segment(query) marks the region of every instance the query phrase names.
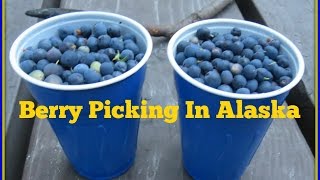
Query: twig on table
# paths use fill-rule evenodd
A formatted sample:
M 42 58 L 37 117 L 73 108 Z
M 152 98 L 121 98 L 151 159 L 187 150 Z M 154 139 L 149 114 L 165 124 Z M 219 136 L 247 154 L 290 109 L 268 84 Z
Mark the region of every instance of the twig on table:
M 173 34 L 183 27 L 194 22 L 196 22 L 202 20 L 209 19 L 213 17 L 220 12 L 229 4 L 234 1 L 232 0 L 214 0 L 213 2 L 209 4 L 205 7 L 198 11 L 191 14 L 184 19 L 178 22 L 177 24 L 173 25 L 145 25 L 146 28 L 152 36 L 157 37 L 161 37 L 163 36 L 168 38 L 172 37 Z M 55 8 L 48 8 L 44 9 L 40 9 L 30 10 L 26 12 L 26 15 L 34 17 L 43 18 L 48 18 L 62 14 L 73 12 L 82 11 L 82 10 L 71 9 Z

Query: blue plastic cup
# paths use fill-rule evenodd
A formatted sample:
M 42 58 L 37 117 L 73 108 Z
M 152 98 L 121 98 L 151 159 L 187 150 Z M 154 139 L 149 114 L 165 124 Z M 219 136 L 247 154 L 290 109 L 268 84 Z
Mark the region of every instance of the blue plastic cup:
M 181 138 L 183 162 L 184 166 L 187 171 L 194 179 L 205 180 L 228 180 L 239 179 L 248 165 L 264 136 L 268 128 L 272 122 L 272 119 L 217 119 L 216 116 L 220 107 L 220 101 L 230 101 L 234 112 L 236 112 L 236 99 L 243 100 L 243 106 L 251 104 L 256 107 L 263 105 L 271 106 L 271 100 L 277 100 L 279 105 L 283 104 L 289 92 L 301 79 L 304 72 L 304 61 L 302 55 L 294 44 L 281 34 L 267 27 L 247 21 L 230 19 L 212 19 L 191 24 L 178 31 L 171 39 L 168 45 L 167 53 L 171 64 L 174 70 L 175 83 L 179 100 L 180 112 Z M 216 32 L 223 33 L 229 32 L 233 27 L 237 27 L 241 29 L 243 34 L 252 34 L 263 38 L 271 37 L 279 39 L 282 43 L 282 50 L 290 57 L 294 78 L 290 84 L 278 90 L 272 92 L 260 94 L 249 94 L 251 95 L 230 93 L 218 90 L 205 85 L 188 76 L 179 66 L 176 62 L 174 57 L 178 43 L 183 40 L 187 40 L 194 35 L 196 31 L 200 27 L 207 27 L 211 30 Z M 207 105 L 210 111 L 211 119 L 185 119 L 186 109 L 185 101 L 194 101 L 194 105 Z
M 152 40 L 147 30 L 141 25 L 135 21 L 126 17 L 111 13 L 97 12 L 79 12 L 61 15 L 48 19 L 36 24 L 28 29 L 19 36 L 11 47 L 10 54 L 10 61 L 13 68 L 18 75 L 24 79 L 29 90 L 39 104 L 47 106 L 54 105 L 82 105 L 83 109 L 77 122 L 72 125 L 67 121 L 72 118 L 69 113 L 65 119 L 58 118 L 49 120 L 50 124 L 56 135 L 66 155 L 77 172 L 81 175 L 91 179 L 109 179 L 120 175 L 129 169 L 134 162 L 139 124 L 139 119 L 123 119 L 119 120 L 115 119 L 104 119 L 104 111 L 98 114 L 98 119 L 89 119 L 89 101 L 95 100 L 104 103 L 106 99 L 111 101 L 111 106 L 124 104 L 125 100 L 131 100 L 133 105 L 140 105 L 142 87 L 145 77 L 146 63 L 152 52 Z M 19 66 L 19 60 L 24 48 L 31 46 L 36 46 L 41 39 L 50 37 L 57 33 L 57 28 L 68 25 L 78 27 L 84 24 L 94 24 L 98 22 L 104 22 L 108 24 L 119 23 L 124 32 L 129 31 L 134 33 L 137 38 L 137 43 L 140 48 L 145 51 L 145 56 L 134 68 L 119 76 L 109 80 L 93 84 L 79 85 L 56 85 L 37 80 L 24 73 Z

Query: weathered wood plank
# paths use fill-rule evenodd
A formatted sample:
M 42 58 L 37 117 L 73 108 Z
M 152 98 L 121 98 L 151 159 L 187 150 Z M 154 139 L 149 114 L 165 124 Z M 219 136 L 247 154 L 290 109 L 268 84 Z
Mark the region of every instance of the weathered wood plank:
M 304 58 L 306 67 L 304 75 L 302 79 L 305 84 L 307 88 L 307 93 L 314 104 L 314 67 L 314 23 L 313 19 L 314 13 L 314 5 L 312 0 L 286 0 L 282 1 L 274 0 L 252 0 L 255 6 L 265 21 L 268 26 L 278 31 L 286 36 L 295 43 L 301 52 Z
M 293 169 L 295 173 L 293 177 L 312 177 L 312 170 L 313 166 L 312 161 L 312 156 L 295 122 L 291 120 L 276 121 L 272 125 L 250 165 L 242 179 L 252 179 L 259 177 L 273 179 L 289 179 L 290 175 L 287 171 Z M 183 179 L 191 179 L 183 170 L 181 162 L 180 147 L 180 139 L 178 123 L 171 125 L 166 124 L 160 120 L 142 120 L 140 124 L 137 154 L 134 166 L 125 174 L 117 179 L 122 180 L 149 179 L 166 179 L 170 180 Z M 103 3 L 98 0 L 82 0 L 78 1 L 70 0 L 63 0 L 61 6 L 67 8 L 98 10 L 103 10 L 111 12 L 116 12 L 130 17 L 141 23 L 158 24 L 176 22 L 198 8 L 197 1 L 174 0 L 161 2 L 140 0 L 134 2 L 139 10 L 132 9 L 132 1 L 119 0 L 115 2 L 108 1 Z M 26 163 L 23 180 L 44 179 L 83 179 L 73 171 L 47 121 L 36 121 Z M 148 66 L 145 83 L 143 89 L 143 97 L 150 99 L 147 103 L 152 104 L 168 105 L 177 104 L 177 96 L 174 88 L 172 68 L 167 60 L 166 53 L 167 41 L 163 38 L 153 38 L 154 46 L 153 53 L 147 65 Z M 216 17 L 243 19 L 236 4 L 232 4 Z M 171 4 L 175 14 L 170 19 L 168 7 L 164 4 Z M 272 167 L 277 163 L 282 166 L 283 171 Z M 199 5 L 204 6 L 210 2 L 199 0 Z M 306 167 L 301 169 L 299 165 L 292 163 L 298 161 Z M 265 162 L 270 162 L 270 168 L 266 170 Z M 290 153 L 287 152 L 290 146 Z M 287 159 L 294 159 L 288 162 Z

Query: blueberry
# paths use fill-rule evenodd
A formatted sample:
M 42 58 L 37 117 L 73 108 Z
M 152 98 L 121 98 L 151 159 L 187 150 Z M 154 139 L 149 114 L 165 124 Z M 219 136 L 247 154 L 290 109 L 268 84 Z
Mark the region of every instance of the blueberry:
M 231 72 L 229 70 L 226 70 L 222 71 L 221 75 L 222 83 L 225 84 L 231 84 L 233 80 L 233 76 Z
M 259 44 L 257 46 L 256 44 L 253 48 L 254 52 L 259 52 L 260 51 L 264 52 L 264 51 L 263 47 Z
M 109 57 L 105 54 L 98 54 L 100 53 L 96 54 L 96 60 L 100 62 L 100 63 L 109 62 L 110 61 Z
M 213 71 L 210 71 L 206 74 L 204 80 L 205 78 L 205 84 L 206 84 L 211 87 L 216 88 L 221 84 L 221 78 L 219 74 L 216 70 L 211 70 Z
M 59 47 L 60 52 L 63 53 L 67 51 L 68 50 L 75 50 L 76 49 L 76 45 L 72 43 L 61 43 Z
M 266 93 L 272 91 L 272 85 L 270 81 L 263 81 L 261 82 L 260 82 L 258 87 L 257 90 L 258 93 Z
M 204 79 L 200 78 L 194 78 L 195 80 L 203 84 L 205 83 Z
M 144 56 L 144 53 L 140 53 L 136 55 L 135 58 L 136 61 L 140 62 Z
M 20 65 L 21 69 L 26 73 L 28 74 L 32 72 L 32 71 L 36 69 L 36 63 L 34 61 L 30 60 L 26 60 L 20 63 Z
M 259 43 L 258 42 L 258 41 L 252 37 L 248 36 L 250 37 L 247 37 L 242 41 L 244 45 L 245 48 L 252 48 Z
M 228 70 L 229 68 L 229 63 L 230 65 L 229 61 L 220 59 L 218 58 L 217 58 L 213 60 L 212 63 L 213 67 L 219 71 L 220 72 L 225 71 L 223 70 Z
M 122 51 L 120 55 L 123 60 L 130 60 L 134 59 L 134 54 L 131 50 L 127 49 L 126 49 Z
M 190 42 L 194 44 L 198 44 L 199 43 L 199 39 L 196 37 L 194 36 L 190 38 L 189 41 Z
M 201 46 L 204 50 L 205 49 L 209 50 L 211 53 L 212 49 L 216 46 L 215 45 L 212 41 L 209 40 L 204 42 L 201 44 Z
M 61 37 L 56 36 L 52 36 L 50 39 L 52 46 L 57 47 L 55 48 L 59 48 L 59 47 L 62 42 L 63 41 L 59 38 Z
M 215 45 L 223 50 L 231 49 L 229 48 L 232 46 L 233 42 L 230 40 L 226 40 L 224 41 L 217 41 L 215 44 Z
M 175 59 L 178 65 L 182 65 L 182 64 L 185 59 L 184 53 L 182 52 L 180 52 L 176 54 Z
M 100 37 L 99 35 L 98 42 L 98 48 L 102 49 L 104 48 L 108 48 L 111 44 L 111 37 L 107 35 L 101 35 Z
M 47 51 L 51 49 L 52 48 L 52 44 L 50 40 L 48 39 L 44 39 L 40 40 L 38 44 L 38 48 L 39 48 L 43 49 Z
M 196 65 L 197 63 L 197 59 L 193 57 L 188 57 L 190 58 L 186 58 L 183 62 L 183 66 L 185 67 L 189 67 L 188 68 L 192 65 Z
M 260 61 L 262 60 L 256 59 L 252 60 L 249 64 L 253 65 L 254 66 L 256 67 L 254 68 L 262 68 L 263 66 L 262 62 Z
M 92 33 L 95 37 L 98 37 L 102 35 L 106 35 L 107 33 L 107 29 L 106 25 L 102 22 L 99 22 L 97 23 L 93 26 Z
M 189 67 L 187 74 L 190 76 L 194 78 L 196 78 L 200 77 L 201 71 L 201 70 L 197 65 L 193 65 Z
M 69 70 L 65 70 L 64 72 L 63 70 L 62 77 L 65 81 L 66 79 L 67 81 L 68 77 L 73 73 Z
M 186 58 L 191 57 L 196 57 L 196 53 L 200 47 L 199 46 L 194 44 L 191 44 L 187 46 L 184 51 L 184 54 Z
M 100 71 L 101 63 L 99 61 L 95 61 L 91 63 L 90 68 L 91 69 L 99 73 L 100 73 Z
M 257 76 L 257 72 L 256 67 L 250 64 L 249 64 L 245 66 L 244 67 L 242 72 L 244 76 L 247 80 L 249 80 L 253 79 Z
M 279 78 L 279 84 L 282 88 L 283 87 L 289 84 L 292 80 L 292 78 L 287 76 L 283 76 Z
M 72 74 L 68 76 L 67 81 L 70 85 L 79 85 L 84 83 L 84 76 L 82 74 L 78 73 L 72 73 Z
M 80 46 L 78 49 L 78 51 L 86 53 L 89 53 L 90 52 L 90 48 L 87 46 Z
M 45 59 L 47 55 L 47 51 L 43 49 L 35 49 L 33 53 L 33 58 L 34 62 L 37 62 L 42 59 Z
M 94 70 L 90 69 L 84 72 L 84 79 L 86 83 L 95 83 L 100 81 L 101 77 L 101 75 L 97 72 Z
M 284 68 L 290 67 L 289 66 L 289 60 L 287 56 L 285 55 L 278 55 L 276 59 L 279 66 L 283 67 Z
M 231 61 L 231 62 L 236 63 L 239 61 L 240 61 L 240 60 L 242 57 L 238 55 L 237 55 L 233 57 Z
M 81 26 L 79 30 L 80 30 L 78 34 L 84 36 L 82 37 L 88 38 L 91 34 L 92 33 L 91 30 L 91 26 L 86 24 L 85 24 Z
M 112 74 L 113 77 L 116 77 L 122 75 L 122 72 L 118 71 L 114 71 Z
M 276 39 L 272 39 L 269 43 L 269 45 L 270 45 L 278 49 L 279 49 L 281 44 L 280 40 Z
M 252 59 L 252 58 L 254 54 L 253 50 L 249 49 L 244 49 L 241 54 L 243 56 L 249 58 L 247 59 Z
M 127 64 L 125 62 L 121 61 L 117 61 L 114 66 L 115 71 L 119 71 L 123 73 L 127 71 Z
M 183 66 L 179 66 L 186 74 L 188 71 L 188 67 Z
M 232 41 L 233 42 L 235 42 L 240 41 L 240 37 L 238 36 L 233 36 Z
M 120 37 L 121 35 L 121 28 L 120 26 L 116 24 L 114 24 L 110 25 L 107 29 L 107 33 L 112 37 Z
M 63 39 L 69 35 L 72 35 L 74 31 L 74 29 L 72 27 L 68 26 L 64 26 L 58 29 L 58 33 L 60 38 Z
M 210 30 L 209 29 L 205 27 L 202 27 L 197 30 L 196 35 L 200 40 L 207 40 L 211 38 Z
M 24 50 L 22 55 L 20 59 L 20 61 L 31 60 L 33 59 L 33 51 L 31 50 Z
M 230 33 L 228 33 L 224 34 L 225 41 L 226 40 L 232 40 L 234 36 Z
M 35 70 L 30 73 L 29 74 L 30 76 L 38 80 L 43 81 L 45 76 L 43 72 L 40 70 Z
M 264 49 L 266 52 L 265 53 L 268 57 L 272 59 L 276 59 L 276 58 L 278 55 L 278 50 L 273 46 L 268 45 L 268 47 L 267 45 Z
M 263 61 L 263 67 L 272 72 L 275 67 L 276 65 L 277 67 L 277 63 L 274 61 L 268 58 L 265 58 Z
M 54 74 L 52 74 L 48 76 L 43 80 L 46 82 L 56 84 L 62 84 L 63 83 L 62 79 L 58 76 Z
M 207 61 L 203 61 L 198 64 L 203 73 L 205 74 L 210 71 L 213 70 L 213 65 L 209 62 Z
M 61 59 L 61 61 L 60 61 L 62 65 L 67 67 L 71 68 L 75 66 L 79 63 L 79 59 L 77 53 L 75 51 L 70 50 L 66 51 L 66 52 L 62 54 Z
M 89 39 L 87 41 L 87 45 L 90 49 L 91 52 L 96 52 L 98 49 L 98 39 L 94 37 L 89 37 Z
M 138 64 L 139 63 L 135 60 L 128 60 L 127 63 L 128 70 L 132 69 L 132 68 Z
M 264 68 L 258 68 L 257 70 L 257 74 L 256 78 L 259 82 L 264 81 L 269 81 L 273 80 L 273 76 L 271 72 Z
M 102 77 L 101 76 L 101 81 L 103 81 L 108 80 L 113 78 L 113 76 L 109 74 L 107 75 L 106 75 Z
M 233 89 L 228 85 L 224 84 L 221 85 L 216 88 L 219 90 L 221 90 L 227 92 L 233 93 Z
M 243 66 L 245 66 L 249 64 L 250 62 L 250 60 L 246 57 L 241 57 L 238 61 L 237 63 Z
M 45 67 L 44 65 L 43 72 L 45 76 L 47 76 L 53 74 L 55 74 L 59 76 L 62 75 L 62 74 L 64 70 L 62 66 L 54 63 L 51 63 L 47 64 Z
M 186 41 L 182 41 L 178 43 L 180 44 L 177 45 L 177 53 L 180 52 L 184 52 L 185 49 L 189 44 L 190 46 L 190 42 Z
M 232 51 L 228 50 L 226 50 L 222 52 L 221 57 L 223 59 L 231 61 L 232 60 L 234 55 Z
M 264 39 L 261 38 L 259 39 L 258 40 L 259 45 L 263 46 L 261 47 L 266 47 L 268 44 L 268 42 Z
M 46 57 L 48 61 L 54 63 L 61 59 L 62 54 L 59 49 L 58 49 L 54 47 L 53 47 L 46 53 Z
M 234 27 L 231 31 L 231 34 L 234 36 L 241 36 L 241 30 L 238 28 Z
M 213 43 L 216 43 L 218 41 L 224 41 L 225 39 L 223 35 L 219 34 L 215 36 L 212 40 Z
M 113 59 L 116 55 L 116 51 L 115 50 L 111 48 L 108 48 L 104 50 L 104 52 L 107 56 L 108 54 L 109 59 Z
M 96 60 L 94 59 L 96 59 L 94 54 L 92 53 L 88 53 L 86 54 L 80 58 L 80 63 L 83 63 L 89 65 L 87 66 L 91 65 L 92 62 Z
M 114 66 L 113 62 L 105 62 L 101 64 L 100 68 L 100 72 L 102 75 L 106 75 L 111 74 L 114 72 Z
M 272 86 L 272 91 L 273 91 L 281 89 L 281 87 L 279 86 Z
M 234 53 L 235 54 L 239 55 L 240 53 L 241 55 L 241 51 L 242 52 L 244 48 L 244 44 L 240 41 L 235 41 L 237 42 L 232 43 L 230 47 L 230 48 Z
M 263 51 L 257 51 L 259 52 L 255 52 L 252 58 L 253 59 L 257 59 L 264 60 L 265 55 Z
M 231 64 L 230 71 L 231 71 L 233 75 L 237 75 L 242 73 L 243 67 L 243 66 L 237 63 L 236 63 L 232 65 Z
M 222 50 L 220 48 L 216 47 L 214 48 L 213 48 L 211 52 L 212 54 L 212 58 L 220 58 L 222 54 Z
M 276 66 L 272 69 L 274 70 L 272 71 L 274 76 L 275 76 L 276 79 L 278 79 L 283 76 L 291 76 L 291 72 L 287 69 L 284 68 L 280 66 Z
M 127 49 L 132 50 L 130 51 L 134 51 L 132 52 L 136 55 L 140 53 L 140 50 L 138 46 L 136 46 L 138 45 L 133 42 L 130 43 L 129 41 L 129 43 L 125 43 L 125 44 L 124 48 Z
M 86 64 L 80 64 L 76 65 L 73 69 L 73 72 L 83 74 L 85 74 L 83 73 L 89 69 L 89 66 Z
M 250 90 L 247 88 L 240 88 L 238 89 L 237 89 L 236 93 L 241 94 L 250 94 Z
M 237 89 L 245 87 L 245 86 L 247 83 L 247 82 L 246 78 L 242 75 L 235 75 L 233 80 L 232 83 L 232 87 L 235 89 Z
M 258 87 L 258 81 L 256 79 L 252 79 L 252 80 L 247 81 L 247 83 L 245 87 L 249 89 L 251 93 L 256 91 Z
M 129 40 L 129 39 L 136 43 L 136 36 L 134 34 L 130 33 L 125 33 L 122 38 L 123 38 L 124 42 L 125 40 Z
M 87 44 L 87 39 L 85 38 L 79 37 L 81 38 L 78 38 L 75 44 L 79 47 L 82 46 L 86 46 Z
M 118 38 L 112 38 L 110 42 L 110 47 L 117 51 L 122 51 L 124 48 L 124 41 L 123 43 L 122 39 Z
M 75 36 L 73 35 L 69 35 L 65 38 L 64 38 L 63 42 L 67 43 L 68 42 L 69 43 L 76 44 L 76 43 L 78 40 L 79 39 Z
M 41 59 L 43 60 L 38 61 L 37 66 L 36 64 L 37 69 L 43 71 L 44 67 L 48 64 L 49 64 L 49 61 L 45 59 Z
M 202 60 L 207 61 L 211 60 L 211 53 L 210 51 L 206 49 L 198 48 L 196 52 L 196 57 L 198 60 Z

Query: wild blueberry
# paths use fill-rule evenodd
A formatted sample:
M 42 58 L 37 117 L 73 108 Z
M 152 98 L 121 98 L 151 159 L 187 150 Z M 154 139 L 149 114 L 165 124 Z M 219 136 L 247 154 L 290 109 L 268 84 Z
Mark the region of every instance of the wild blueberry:
M 221 85 L 216 88 L 219 90 L 221 90 L 227 92 L 233 93 L 233 89 L 228 85 L 224 84 Z
M 198 64 L 198 65 L 202 71 L 203 73 L 204 74 L 205 74 L 210 71 L 213 70 L 213 66 L 210 62 L 206 61 L 203 61 Z
M 52 36 L 50 39 L 52 46 L 57 47 L 55 48 L 59 48 L 59 47 L 62 42 L 63 41 L 59 38 L 61 37 L 56 36 Z
M 266 93 L 272 91 L 272 85 L 270 81 L 263 81 L 261 82 L 260 82 L 258 87 L 257 90 L 258 93 Z
M 124 48 L 127 49 L 131 50 L 131 52 L 132 50 L 135 55 L 136 55 L 140 53 L 140 50 L 138 46 L 136 46 L 138 45 L 133 42 L 130 43 L 125 43 L 125 44 Z
M 48 39 L 44 39 L 40 40 L 38 44 L 38 48 L 39 48 L 43 49 L 47 51 L 51 49 L 52 48 L 52 44 L 50 40 Z
M 233 53 L 238 55 L 241 54 L 242 50 L 243 52 L 244 45 L 241 41 L 237 41 L 233 43 L 232 43 L 230 47 L 230 48 L 233 52 Z
M 36 61 L 36 64 L 39 60 L 44 59 L 45 59 L 47 55 L 47 51 L 43 49 L 35 49 L 33 53 L 33 59 L 35 63 Z
M 189 67 L 187 74 L 190 76 L 194 78 L 196 78 L 200 77 L 201 71 L 201 70 L 197 65 L 193 65 Z
M 184 54 L 186 58 L 191 57 L 196 57 L 196 53 L 200 47 L 199 46 L 194 44 L 191 44 L 187 46 L 184 51 Z
M 144 53 L 140 53 L 136 55 L 135 58 L 136 61 L 140 62 L 144 56 Z
M 274 61 L 268 58 L 265 58 L 263 61 L 263 67 L 270 71 L 271 73 L 275 67 L 276 65 L 277 67 L 277 63 Z
M 98 49 L 98 39 L 92 36 L 87 40 L 87 46 L 89 47 L 91 52 L 96 52 Z
M 223 59 L 231 61 L 232 60 L 234 55 L 232 51 L 228 50 L 226 50 L 222 52 L 221 57 Z
M 230 33 L 228 33 L 224 34 L 225 41 L 226 40 L 232 40 L 234 36 Z
M 292 78 L 287 76 L 283 76 L 279 78 L 279 84 L 282 88 L 283 87 L 289 84 L 292 80 Z
M 215 45 L 212 41 L 208 40 L 206 41 L 204 41 L 201 45 L 202 48 L 205 49 L 209 50 L 211 53 L 212 49 L 216 46 Z
M 252 80 L 247 81 L 247 83 L 245 87 L 249 89 L 251 93 L 256 91 L 258 87 L 258 81 L 256 79 L 252 79 Z
M 205 27 L 202 27 L 197 30 L 196 35 L 200 40 L 207 40 L 211 38 L 210 30 L 209 29 Z
M 247 80 L 255 79 L 254 78 L 256 77 L 257 73 L 256 67 L 250 64 L 249 64 L 245 66 L 244 67 L 242 72 L 244 76 Z
M 257 51 L 259 52 L 255 52 L 252 58 L 253 59 L 257 59 L 264 60 L 265 55 L 263 51 Z
M 283 67 L 284 68 L 290 67 L 289 66 L 289 60 L 287 56 L 285 55 L 278 55 L 276 59 L 279 66 Z
M 62 84 L 63 82 L 61 78 L 60 77 L 60 76 L 53 74 L 52 74 L 48 76 L 43 80 L 46 82 L 54 84 Z
M 101 77 L 101 75 L 97 72 L 94 70 L 90 69 L 84 72 L 84 79 L 86 83 L 95 83 L 100 81 Z
M 30 76 L 38 80 L 43 81 L 45 76 L 43 72 L 40 70 L 35 70 L 30 73 L 29 74 Z
M 242 57 L 238 55 L 237 55 L 233 57 L 231 61 L 231 62 L 236 63 L 239 61 L 240 61 L 240 60 Z
M 234 89 L 238 89 L 244 87 L 246 87 L 244 86 L 248 83 L 247 82 L 246 78 L 242 75 L 238 75 L 240 74 L 236 75 L 235 75 L 232 82 L 232 86 Z
M 108 54 L 109 59 L 113 59 L 116 55 L 116 51 L 115 50 L 111 48 L 108 48 L 104 50 L 104 52 L 107 56 Z
M 98 44 L 98 48 L 102 49 L 104 48 L 108 48 L 111 44 L 111 40 L 110 36 L 106 35 L 102 35 L 98 37 L 98 42 L 97 42 Z
M 276 58 L 278 55 L 278 50 L 273 46 L 268 45 L 267 47 L 266 45 L 265 49 L 264 47 L 265 53 L 268 57 L 272 59 L 276 59 Z
M 22 55 L 20 59 L 21 62 L 27 60 L 32 60 L 33 58 L 33 51 L 31 50 L 24 50 Z
M 49 62 L 54 63 L 61 59 L 62 54 L 59 49 L 58 49 L 54 47 L 53 47 L 46 53 L 46 57 Z
M 109 74 L 107 75 L 106 75 L 102 77 L 101 76 L 101 81 L 103 81 L 108 80 L 113 78 L 113 76 Z
M 276 79 L 278 79 L 283 76 L 291 76 L 291 72 L 289 70 L 277 65 L 277 66 L 274 67 L 272 72 Z
M 242 73 L 243 67 L 243 66 L 237 63 L 236 63 L 232 65 L 231 64 L 230 71 L 231 71 L 233 75 L 237 75 Z
M 196 52 L 196 57 L 198 60 L 202 60 L 207 61 L 211 60 L 211 53 L 210 51 L 206 49 L 198 48 Z
M 237 89 L 238 90 L 234 93 L 243 94 L 250 94 L 250 90 L 247 88 L 241 88 Z
M 233 42 L 235 42 L 240 41 L 240 37 L 238 36 L 233 36 L 232 41 Z
M 269 44 L 268 43 L 265 39 L 261 38 L 259 39 L 258 40 L 259 45 L 263 46 L 261 47 L 265 47 Z
M 62 77 L 64 81 L 65 79 L 65 82 L 72 73 L 70 70 L 65 70 L 64 72 L 63 70 Z
M 100 71 L 101 63 L 98 61 L 93 61 L 90 66 L 90 70 L 91 69 L 99 73 L 100 73 Z
M 243 56 L 249 59 L 253 59 L 252 58 L 254 54 L 253 50 L 249 49 L 244 49 L 241 54 Z
M 88 38 L 91 34 L 92 33 L 91 30 L 91 26 L 86 24 L 85 24 L 81 26 L 78 32 L 78 35 L 82 35 L 83 37 Z
M 123 38 L 124 41 L 129 39 L 136 43 L 136 36 L 134 34 L 130 33 L 125 33 L 122 38 Z
M 216 47 L 214 48 L 213 48 L 211 52 L 212 54 L 212 58 L 220 58 L 222 54 L 222 50 L 220 48 Z
M 271 72 L 264 68 L 258 68 L 257 70 L 257 74 L 256 78 L 259 82 L 264 81 L 271 81 L 273 80 L 273 76 Z
M 178 52 L 184 52 L 185 49 L 189 44 L 190 46 L 190 42 L 186 41 L 180 41 L 177 46 L 177 50 L 176 48 L 178 54 Z
M 262 61 L 258 59 L 254 59 L 248 64 L 251 64 L 257 68 L 262 68 L 263 66 L 262 62 L 260 62 Z
M 269 45 L 270 45 L 278 49 L 279 49 L 281 44 L 280 40 L 276 39 L 272 39 L 269 43 Z
M 234 27 L 231 31 L 231 34 L 234 36 L 241 36 L 241 30 L 238 28 Z
M 121 57 L 121 59 L 126 60 L 130 60 L 134 59 L 134 54 L 131 50 L 127 49 L 126 49 L 122 51 L 120 55 Z
M 72 74 L 68 76 L 67 81 L 70 85 L 79 85 L 84 83 L 84 76 L 82 74 L 78 73 L 72 73 Z
M 75 51 L 69 50 L 64 53 L 63 53 L 61 57 L 61 61 L 60 61 L 63 66 L 71 68 L 77 65 L 79 62 L 78 54 Z
M 24 60 L 26 61 L 22 61 L 20 64 L 21 69 L 26 73 L 28 74 L 32 72 L 32 71 L 36 69 L 36 63 L 34 61 L 30 60 Z
M 249 64 L 250 62 L 250 60 L 246 57 L 241 57 L 237 63 L 243 66 L 245 66 Z
M 105 54 L 101 54 L 97 53 L 96 56 L 96 60 L 100 62 L 100 63 L 109 62 L 110 61 L 109 57 Z
M 68 50 L 75 50 L 76 49 L 76 45 L 72 43 L 66 42 L 68 43 L 64 43 L 64 42 L 60 44 L 59 49 L 61 53 L 63 53 L 67 51 Z
M 218 58 L 217 58 L 213 60 L 212 63 L 213 67 L 219 71 L 220 72 L 225 71 L 223 70 L 228 70 L 229 68 L 229 61 L 220 59 Z
M 80 46 L 78 49 L 78 51 L 86 53 L 89 53 L 90 52 L 90 48 L 87 46 Z
M 182 64 L 185 59 L 184 53 L 182 52 L 180 52 L 176 54 L 175 59 L 178 65 L 182 65 Z
M 125 62 L 121 61 L 117 61 L 114 66 L 115 71 L 119 71 L 123 73 L 127 71 L 127 64 Z
M 221 78 L 219 74 L 216 70 L 211 70 L 213 71 L 209 71 L 205 76 L 204 81 L 205 79 L 205 84 L 206 84 L 211 87 L 216 88 L 221 84 Z
M 130 70 L 131 69 L 139 63 L 135 60 L 131 60 L 133 59 L 129 60 L 125 63 L 127 63 L 127 70 Z
M 83 73 L 89 69 L 89 66 L 85 64 L 80 64 L 76 65 L 73 69 L 73 72 L 83 74 L 85 74 Z
M 263 47 L 259 44 L 257 46 L 256 44 L 253 48 L 254 52 L 259 52 L 260 51 L 264 52 L 264 51 Z
M 110 47 L 114 49 L 116 51 L 122 51 L 124 48 L 124 43 L 122 39 L 118 38 L 112 38 L 110 42 Z
M 45 59 L 41 59 L 43 60 L 38 61 L 37 66 L 36 64 L 37 69 L 43 71 L 44 67 L 48 64 L 49 64 L 49 61 Z
M 216 43 L 218 41 L 224 41 L 225 40 L 223 35 L 219 34 L 215 36 L 212 40 L 213 43 Z
M 97 23 L 93 26 L 92 33 L 95 37 L 98 37 L 102 35 L 106 35 L 107 33 L 107 28 L 105 24 L 106 23 L 100 22 Z
M 75 44 L 79 47 L 82 46 L 86 46 L 87 44 L 87 39 L 85 38 L 79 37 L 81 38 L 78 38 Z
M 102 75 L 106 75 L 111 74 L 114 72 L 114 66 L 113 62 L 105 62 L 101 64 L 100 68 L 100 72 Z
M 107 29 L 107 33 L 112 37 L 120 37 L 121 35 L 121 27 L 119 25 L 115 24 L 111 24 Z
M 54 63 L 51 63 L 47 64 L 45 67 L 44 65 L 43 72 L 45 76 L 47 76 L 53 74 L 55 74 L 59 76 L 62 75 L 62 74 L 64 70 L 62 66 L 58 64 Z
M 92 62 L 96 60 L 94 59 L 96 59 L 94 54 L 92 53 L 88 53 L 86 54 L 80 58 L 80 63 L 83 63 L 89 65 L 87 66 L 91 65 Z
M 122 72 L 118 71 L 114 71 L 112 74 L 113 77 L 116 77 L 122 75 Z
M 193 43 L 194 44 L 198 44 L 199 43 L 199 39 L 196 37 L 194 36 L 190 38 L 189 42 Z
M 60 38 L 63 39 L 69 35 L 72 35 L 74 33 L 74 29 L 70 26 L 62 26 L 64 27 L 60 27 L 58 30 L 58 33 Z
M 259 43 L 258 42 L 258 41 L 252 37 L 248 36 L 250 37 L 247 37 L 242 41 L 244 45 L 245 48 L 252 48 Z
M 231 84 L 233 80 L 233 76 L 231 72 L 229 70 L 226 70 L 222 71 L 221 75 L 222 83 L 225 84 Z

